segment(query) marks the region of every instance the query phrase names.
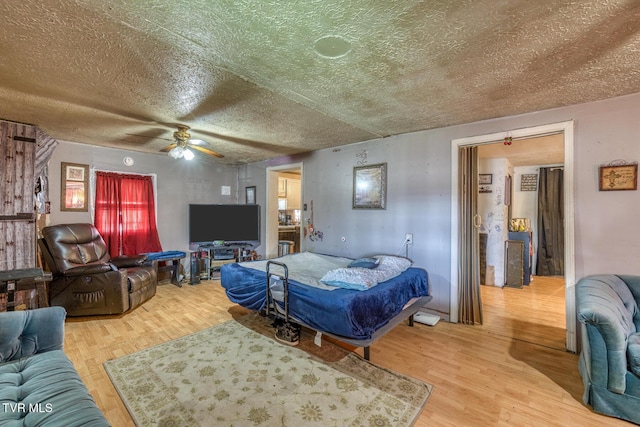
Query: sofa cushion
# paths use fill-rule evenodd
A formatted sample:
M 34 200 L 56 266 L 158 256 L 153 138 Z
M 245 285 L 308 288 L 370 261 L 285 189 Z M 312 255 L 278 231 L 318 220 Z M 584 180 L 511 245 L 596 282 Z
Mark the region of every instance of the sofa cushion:
M 62 350 L 53 350 L 5 363 L 0 365 L 0 400 L 3 404 L 4 410 L 0 412 L 0 425 L 18 425 L 103 426 L 108 426 L 109 424 L 95 403 L 71 362 Z
M 8 312 L 3 312 L 0 322 L 0 363 L 29 356 L 37 353 L 63 349 L 64 336 L 64 321 L 66 313 L 62 307 L 50 307 L 31 310 Z
M 640 333 L 634 333 L 629 338 L 627 349 L 627 356 L 629 365 L 629 369 L 637 376 L 640 377 Z

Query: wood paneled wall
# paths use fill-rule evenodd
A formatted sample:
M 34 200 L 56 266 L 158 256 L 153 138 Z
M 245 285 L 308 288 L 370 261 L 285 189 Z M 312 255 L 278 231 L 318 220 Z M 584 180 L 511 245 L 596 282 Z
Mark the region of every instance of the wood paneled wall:
M 0 188 L 0 270 L 6 270 L 36 267 L 36 240 L 34 190 L 35 184 L 34 170 L 36 147 L 36 127 L 18 123 L 0 121 L 0 175 L 3 180 L 3 184 Z

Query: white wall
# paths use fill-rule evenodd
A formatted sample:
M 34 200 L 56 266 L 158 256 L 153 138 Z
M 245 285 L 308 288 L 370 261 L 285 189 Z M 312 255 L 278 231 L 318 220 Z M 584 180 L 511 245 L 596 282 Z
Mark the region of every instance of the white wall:
M 314 203 L 314 223 L 324 234 L 324 240 L 315 243 L 306 238 L 302 249 L 354 257 L 377 253 L 405 254 L 400 249 L 406 233 L 414 233 L 414 244 L 408 254 L 415 265 L 427 269 L 434 299 L 427 307 L 447 318 L 449 313 L 451 232 L 451 141 L 455 139 L 572 120 L 575 126 L 575 237 L 576 277 L 605 272 L 640 274 L 640 264 L 637 259 L 640 242 L 634 228 L 640 203 L 637 191 L 598 192 L 598 166 L 618 159 L 637 161 L 640 157 L 640 93 L 619 98 L 510 117 L 389 137 L 301 155 L 241 166 L 238 171 L 235 167 L 206 163 L 175 161 L 166 156 L 143 154 L 63 142 L 56 150 L 50 162 L 50 183 L 52 207 L 51 222 L 58 223 L 90 220 L 88 214 L 59 212 L 60 161 L 82 163 L 103 169 L 158 174 L 159 232 L 165 250 L 188 250 L 187 207 L 189 203 L 232 203 L 244 201 L 244 186 L 257 186 L 257 202 L 264 207 L 269 203 L 266 199 L 266 167 L 303 161 L 303 203 Z M 353 167 L 364 160 L 369 164 L 388 162 L 387 210 L 353 210 L 351 206 Z M 137 160 L 133 168 L 126 168 L 121 162 L 126 154 Z M 220 196 L 220 185 L 232 186 L 231 196 Z
M 427 307 L 447 317 L 449 311 L 451 231 L 451 141 L 455 139 L 574 120 L 575 198 L 575 249 L 577 278 L 593 273 L 610 272 L 640 274 L 640 264 L 636 261 L 640 242 L 635 232 L 629 232 L 640 209 L 640 198 L 636 191 L 598 192 L 598 165 L 618 159 L 637 161 L 640 157 L 640 93 L 608 100 L 468 124 L 401 135 L 311 153 L 293 159 L 304 162 L 303 191 L 305 204 L 314 201 L 314 223 L 326 235 L 322 242 L 305 241 L 306 250 L 356 257 L 377 252 L 398 253 L 406 232 L 414 232 L 414 244 L 409 253 L 415 265 L 426 268 L 429 274 L 434 299 Z M 352 171 L 365 152 L 368 164 L 388 162 L 388 192 L 387 209 L 383 211 L 364 211 L 351 209 Z M 265 187 L 264 174 L 258 172 L 269 166 L 290 163 L 293 158 L 284 158 L 241 167 L 242 185 L 257 185 L 259 190 Z M 343 235 L 347 242 L 340 242 Z
M 197 161 L 175 160 L 165 155 L 145 154 L 123 150 L 104 148 L 59 140 L 60 144 L 56 148 L 48 165 L 51 207 L 50 224 L 82 222 L 92 222 L 89 212 L 60 212 L 60 184 L 61 162 L 88 164 L 91 168 L 124 173 L 157 174 L 157 190 L 158 213 L 157 222 L 159 235 L 163 250 L 175 250 L 188 251 L 188 204 L 225 203 L 233 204 L 238 202 L 238 180 L 237 167 Z M 124 166 L 123 159 L 126 155 L 132 157 L 136 163 L 130 167 Z M 221 186 L 231 186 L 231 196 L 221 195 Z M 242 198 L 244 203 L 244 187 Z
M 486 262 L 488 266 L 492 266 L 494 270 L 493 282 L 495 286 L 503 287 L 505 280 L 504 274 L 505 258 L 505 242 L 508 236 L 508 208 L 505 204 L 505 176 L 510 173 L 511 166 L 507 159 L 500 158 L 496 159 L 480 159 L 479 164 L 479 174 L 492 174 L 491 193 L 478 193 L 478 212 L 482 218 L 482 225 L 479 232 L 487 234 Z

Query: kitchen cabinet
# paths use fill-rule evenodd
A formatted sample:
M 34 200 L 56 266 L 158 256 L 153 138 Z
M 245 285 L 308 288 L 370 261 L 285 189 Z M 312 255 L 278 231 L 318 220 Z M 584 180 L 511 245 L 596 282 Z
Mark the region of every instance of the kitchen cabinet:
M 281 198 L 285 198 L 287 195 L 287 179 L 285 178 L 279 177 L 278 180 L 278 197 Z
M 296 179 L 286 179 L 286 188 L 287 210 L 301 210 L 301 181 Z

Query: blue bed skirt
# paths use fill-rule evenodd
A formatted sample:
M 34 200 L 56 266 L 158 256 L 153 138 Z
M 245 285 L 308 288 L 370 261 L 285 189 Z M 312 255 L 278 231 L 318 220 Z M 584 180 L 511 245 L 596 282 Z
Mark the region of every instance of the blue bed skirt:
M 389 320 L 398 314 L 411 299 L 429 295 L 427 271 L 420 268 L 409 268 L 400 275 L 364 291 L 342 289 L 324 290 L 289 280 L 289 299 L 290 315 L 317 331 L 329 333 L 341 337 L 358 340 L 370 340 L 373 333 L 387 324 Z M 221 283 L 231 301 L 249 309 L 258 311 L 266 306 L 266 273 L 255 269 L 245 267 L 239 264 L 228 264 L 221 267 Z

